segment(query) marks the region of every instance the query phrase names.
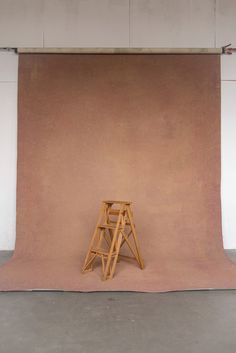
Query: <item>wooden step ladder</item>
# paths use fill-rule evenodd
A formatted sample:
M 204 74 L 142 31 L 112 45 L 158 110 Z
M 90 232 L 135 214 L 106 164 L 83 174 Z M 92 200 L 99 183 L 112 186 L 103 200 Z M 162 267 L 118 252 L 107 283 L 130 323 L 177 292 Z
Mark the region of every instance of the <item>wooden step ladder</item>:
M 116 265 L 120 258 L 131 258 L 136 260 L 141 269 L 145 267 L 140 253 L 135 226 L 133 220 L 133 215 L 131 209 L 131 202 L 123 201 L 103 201 L 100 212 L 97 224 L 89 246 L 82 271 L 84 272 L 92 271 L 95 260 L 99 257 L 102 263 L 102 279 L 105 280 L 113 277 L 115 271 Z M 133 256 L 132 257 L 120 254 L 120 249 L 126 243 Z

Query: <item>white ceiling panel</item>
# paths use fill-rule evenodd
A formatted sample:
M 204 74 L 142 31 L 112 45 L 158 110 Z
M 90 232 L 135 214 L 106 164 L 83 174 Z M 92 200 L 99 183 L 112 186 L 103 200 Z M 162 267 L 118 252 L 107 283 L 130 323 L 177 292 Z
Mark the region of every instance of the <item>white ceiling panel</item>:
M 45 2 L 44 15 L 44 45 L 47 47 L 127 47 L 129 44 L 129 0 L 75 0 L 66 1 L 58 0 L 50 0 Z
M 232 46 L 236 47 L 236 1 L 234 0 L 216 0 L 216 42 L 219 47 L 232 43 Z
M 139 0 L 131 0 L 131 21 L 130 25 L 131 31 L 131 45 L 134 47 L 215 47 L 215 4 L 214 0 Z
M 42 47 L 42 26 L 43 4 L 43 0 L 0 0 L 0 47 Z

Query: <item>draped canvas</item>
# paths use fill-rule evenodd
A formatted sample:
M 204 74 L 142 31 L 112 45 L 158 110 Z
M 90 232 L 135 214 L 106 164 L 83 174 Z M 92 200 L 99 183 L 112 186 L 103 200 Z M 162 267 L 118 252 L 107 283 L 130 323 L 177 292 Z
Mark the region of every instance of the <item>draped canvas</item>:
M 220 194 L 220 57 L 216 55 L 105 55 L 21 54 L 19 60 L 18 135 L 17 220 L 16 250 L 12 259 L 0 269 L 0 290 L 53 289 L 83 291 L 111 290 L 160 291 L 213 288 L 236 288 L 236 267 L 225 255 L 222 244 Z M 145 266 L 143 271 L 138 268 L 135 262 L 123 260 L 118 263 L 114 279 L 101 282 L 99 262 L 92 273 L 82 275 L 81 268 L 96 221 L 101 199 L 129 200 L 133 202 L 134 218 Z

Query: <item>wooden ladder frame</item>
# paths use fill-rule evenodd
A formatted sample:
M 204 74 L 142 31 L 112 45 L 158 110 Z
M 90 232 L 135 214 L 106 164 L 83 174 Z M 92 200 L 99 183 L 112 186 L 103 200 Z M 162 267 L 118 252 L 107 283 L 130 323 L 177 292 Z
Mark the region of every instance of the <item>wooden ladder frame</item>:
M 123 257 L 126 258 L 132 258 L 136 260 L 140 268 L 144 269 L 144 263 L 141 255 L 131 209 L 131 202 L 123 201 L 103 201 L 100 211 L 97 224 L 95 228 L 84 263 L 82 270 L 83 273 L 93 270 L 93 264 L 97 257 L 101 258 L 102 266 L 102 279 L 105 280 L 113 278 L 117 262 Z M 126 243 L 128 247 L 133 256 L 134 257 L 127 256 L 120 254 L 120 249 Z M 100 247 L 105 243 L 106 249 Z M 110 217 L 117 217 L 115 220 Z M 114 204 L 117 208 L 112 208 Z M 130 241 L 132 237 L 133 241 Z M 127 235 L 127 230 L 129 231 Z

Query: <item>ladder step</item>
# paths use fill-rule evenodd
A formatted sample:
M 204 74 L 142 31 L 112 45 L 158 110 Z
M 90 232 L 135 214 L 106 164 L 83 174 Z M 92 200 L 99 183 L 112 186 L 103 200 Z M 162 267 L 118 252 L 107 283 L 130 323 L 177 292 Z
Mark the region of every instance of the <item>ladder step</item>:
M 112 224 L 117 224 L 117 221 L 110 221 L 112 220 L 108 221 Z M 128 222 L 126 222 L 125 225 L 130 225 L 130 223 Z
M 111 229 L 115 230 L 116 228 L 116 226 L 114 225 L 109 224 L 105 224 L 103 225 L 99 225 L 98 228 L 107 229 Z M 122 229 L 125 228 L 121 226 L 119 227 L 118 228 L 118 229 Z
M 119 209 L 110 209 L 109 211 L 109 215 L 119 215 L 120 211 Z
M 107 258 L 108 254 L 108 251 L 103 249 L 91 249 L 91 253 L 95 254 L 99 256 L 106 256 Z M 112 256 L 115 256 L 116 253 L 114 252 L 113 251 Z
M 103 201 L 104 203 L 109 204 L 120 204 L 129 205 L 133 202 L 127 201 L 120 201 L 110 200 L 107 200 Z

